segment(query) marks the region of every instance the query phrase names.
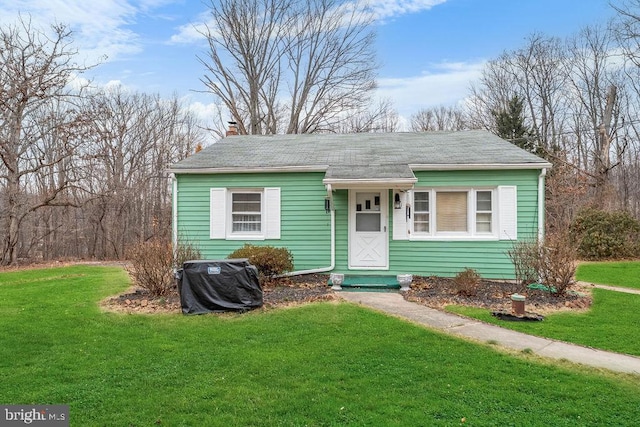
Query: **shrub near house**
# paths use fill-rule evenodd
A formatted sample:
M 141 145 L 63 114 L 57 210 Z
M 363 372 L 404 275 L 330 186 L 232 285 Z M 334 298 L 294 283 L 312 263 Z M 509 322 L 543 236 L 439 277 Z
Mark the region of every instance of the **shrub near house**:
M 584 259 L 594 260 L 636 258 L 640 256 L 640 222 L 626 212 L 608 212 L 590 208 L 581 211 L 573 222 L 570 231 L 572 240 L 577 246 L 579 256 Z

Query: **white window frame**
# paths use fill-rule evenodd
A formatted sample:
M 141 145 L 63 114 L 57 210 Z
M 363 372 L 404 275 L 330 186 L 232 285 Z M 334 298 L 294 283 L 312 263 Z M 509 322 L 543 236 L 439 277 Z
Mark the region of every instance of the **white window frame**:
M 247 189 L 243 188 L 241 189 L 229 189 L 227 192 L 227 204 L 228 208 L 226 213 L 227 219 L 226 223 L 227 227 L 226 234 L 228 239 L 245 239 L 249 238 L 256 239 L 264 239 L 265 233 L 265 195 L 263 189 Z M 233 194 L 260 194 L 260 231 L 233 231 Z
M 281 189 L 277 187 L 253 188 L 232 188 L 219 187 L 210 189 L 210 239 L 241 240 L 260 240 L 281 239 Z M 245 194 L 248 193 L 261 193 L 260 207 L 261 223 L 260 232 L 234 232 L 232 219 L 233 213 L 233 194 Z
M 425 232 L 416 231 L 414 226 L 415 216 L 415 211 L 412 216 L 410 226 L 410 240 L 458 240 L 462 239 L 483 240 L 499 240 L 498 225 L 498 207 L 497 198 L 498 194 L 497 187 L 438 187 L 436 188 L 418 187 L 413 190 L 412 198 L 414 193 L 425 192 L 429 193 L 429 230 Z M 463 232 L 459 232 L 437 231 L 437 214 L 438 210 L 437 201 L 437 192 L 464 192 L 467 196 L 467 231 Z M 491 193 L 491 232 L 481 232 L 477 231 L 476 215 L 477 211 L 477 191 L 483 192 L 487 191 Z

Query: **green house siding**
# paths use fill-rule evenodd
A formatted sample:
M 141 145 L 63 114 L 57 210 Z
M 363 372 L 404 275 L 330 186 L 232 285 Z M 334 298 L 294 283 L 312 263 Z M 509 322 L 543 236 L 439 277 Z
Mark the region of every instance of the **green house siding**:
M 177 176 L 177 214 L 178 218 L 177 227 L 179 239 L 192 243 L 200 249 L 203 259 L 223 259 L 236 249 L 244 245 L 245 241 L 237 240 L 210 239 L 210 188 L 252 188 L 279 187 L 281 191 L 281 239 L 250 240 L 246 243 L 286 247 L 292 252 L 296 270 L 304 270 L 330 266 L 330 214 L 325 212 L 324 205 L 326 190 L 322 182 L 325 173 L 269 173 L 267 174 L 186 174 Z
M 177 197 L 178 215 L 177 227 L 180 238 L 198 246 L 204 258 L 224 258 L 245 242 L 209 238 L 209 189 L 216 187 L 239 188 L 281 187 L 281 238 L 276 240 L 253 241 L 249 243 L 288 247 L 293 254 L 296 271 L 330 266 L 330 215 L 323 210 L 326 190 L 322 182 L 325 173 L 295 173 L 220 174 L 202 175 L 177 175 L 178 193 Z M 336 233 L 335 272 L 366 274 L 392 274 L 409 273 L 421 275 L 453 276 L 466 267 L 474 268 L 485 278 L 514 278 L 513 266 L 506 253 L 513 245 L 512 241 L 451 240 L 393 240 L 393 203 L 389 203 L 389 270 L 348 270 L 348 190 L 335 190 L 333 194 Z M 416 171 L 417 187 L 496 187 L 502 185 L 517 186 L 518 239 L 536 238 L 538 226 L 538 182 L 539 170 L 483 170 L 477 171 Z M 389 189 L 389 201 L 393 200 L 393 193 Z
M 506 252 L 514 245 L 512 241 L 448 240 L 392 240 L 393 228 L 389 234 L 389 270 L 384 272 L 372 270 L 348 270 L 348 190 L 339 190 L 333 193 L 336 211 L 336 271 L 348 273 L 367 274 L 392 274 L 409 273 L 423 275 L 453 276 L 465 268 L 475 268 L 484 278 L 509 279 L 514 278 L 514 269 Z M 518 239 L 536 238 L 538 228 L 538 182 L 539 170 L 501 170 L 499 171 L 432 171 L 414 173 L 419 180 L 414 187 L 496 187 L 500 185 L 517 185 Z M 390 203 L 389 217 L 391 219 L 393 207 Z M 391 190 L 388 199 L 393 200 Z M 394 226 L 389 220 L 389 227 Z

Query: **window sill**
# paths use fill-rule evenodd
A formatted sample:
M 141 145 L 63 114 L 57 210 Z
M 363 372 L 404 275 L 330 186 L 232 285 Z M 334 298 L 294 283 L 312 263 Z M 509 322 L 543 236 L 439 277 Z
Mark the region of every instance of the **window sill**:
M 414 235 L 409 236 L 409 241 L 500 241 L 499 237 L 495 235 Z
M 232 235 L 227 235 L 224 240 L 251 240 L 260 241 L 265 240 L 265 236 L 261 235 L 239 235 L 236 234 Z

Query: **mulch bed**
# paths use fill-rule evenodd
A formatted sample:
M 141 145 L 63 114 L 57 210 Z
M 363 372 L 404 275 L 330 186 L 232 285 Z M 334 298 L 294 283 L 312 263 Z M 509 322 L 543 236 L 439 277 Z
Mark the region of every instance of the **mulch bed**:
M 472 291 L 462 292 L 453 279 L 437 277 L 419 277 L 415 277 L 410 290 L 403 293 L 405 299 L 437 309 L 442 309 L 447 305 L 455 304 L 485 308 L 493 311 L 498 310 L 509 311 L 511 307 L 510 294 L 519 293 L 526 296 L 526 311 L 541 314 L 546 314 L 557 311 L 566 310 L 579 311 L 589 308 L 592 300 L 588 289 L 573 289 L 565 295 L 557 297 L 547 292 L 525 289 L 513 283 L 483 280 Z M 265 286 L 263 292 L 264 306 L 260 309 L 267 310 L 318 301 L 334 300 L 338 298 L 336 294 L 327 284 L 328 275 L 315 274 L 299 276 L 280 280 L 276 283 Z M 106 310 L 134 313 L 180 313 L 181 309 L 178 294 L 174 292 L 164 297 L 152 298 L 146 290 L 132 288 L 117 296 L 111 297 L 103 301 L 102 305 Z
M 526 296 L 526 310 L 540 314 L 566 310 L 578 311 L 588 309 L 591 305 L 592 301 L 589 289 L 574 287 L 563 295 L 557 296 L 545 291 L 528 289 L 522 286 L 512 282 L 481 280 L 475 288 L 470 289 L 461 289 L 452 278 L 432 277 L 415 277 L 410 291 L 404 293 L 405 299 L 434 308 L 441 309 L 448 305 L 460 305 L 484 308 L 494 311 L 511 311 L 511 295 L 517 293 Z

